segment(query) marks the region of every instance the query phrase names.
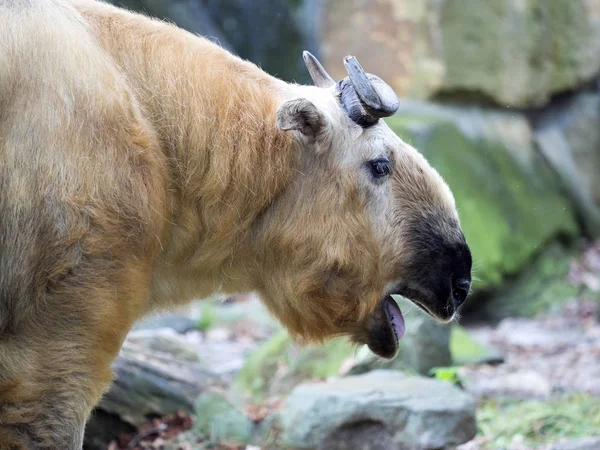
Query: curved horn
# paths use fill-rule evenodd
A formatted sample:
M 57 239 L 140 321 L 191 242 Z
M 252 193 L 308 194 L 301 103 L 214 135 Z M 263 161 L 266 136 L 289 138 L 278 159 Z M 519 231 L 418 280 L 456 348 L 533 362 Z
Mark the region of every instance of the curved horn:
M 320 87 L 327 88 L 335 85 L 335 81 L 331 77 L 324 68 L 314 55 L 307 51 L 303 51 L 303 58 L 306 66 L 313 81 L 316 87 Z
M 368 112 L 361 100 L 358 96 L 354 87 L 348 77 L 347 77 L 338 83 L 337 88 L 341 103 L 351 120 L 361 127 L 366 128 L 376 124 L 379 119 Z
M 372 116 L 371 120 L 375 120 L 384 117 L 392 116 L 399 108 L 399 101 L 397 96 L 391 87 L 378 77 L 370 74 L 366 74 L 356 58 L 352 56 L 348 56 L 344 59 L 344 63 L 349 75 L 349 79 L 366 111 Z

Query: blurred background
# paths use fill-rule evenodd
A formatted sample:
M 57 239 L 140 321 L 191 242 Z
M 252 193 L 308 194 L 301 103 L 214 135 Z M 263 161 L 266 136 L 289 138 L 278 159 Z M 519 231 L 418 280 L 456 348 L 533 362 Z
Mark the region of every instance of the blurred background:
M 384 78 L 402 98 L 400 112 L 386 121 L 400 136 L 422 152 L 452 187 L 475 262 L 474 293 L 465 306 L 460 325 L 439 326 L 399 297 L 408 328 L 397 359 L 388 363 L 374 359 L 365 348 L 357 348 L 340 339 L 321 346 L 303 347 L 293 342 L 251 294 L 196 303 L 188 310 L 146 320 L 131 333 L 115 366 L 117 379 L 87 428 L 87 449 L 304 449 L 308 450 L 479 449 L 599 450 L 600 446 L 600 234 L 600 0 L 188 0 L 134 0 L 112 2 L 171 22 L 208 38 L 284 80 L 310 83 L 300 55 L 305 48 L 318 56 L 337 80 L 345 76 L 342 57 L 355 54 L 365 69 Z

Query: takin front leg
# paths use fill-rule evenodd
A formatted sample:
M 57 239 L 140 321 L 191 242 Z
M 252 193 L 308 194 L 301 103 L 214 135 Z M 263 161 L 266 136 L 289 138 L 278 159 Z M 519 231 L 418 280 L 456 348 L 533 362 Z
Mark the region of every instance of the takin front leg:
M 21 340 L 15 337 L 15 342 L 1 342 L 0 347 L 0 369 L 4 379 L 7 372 L 10 378 L 0 381 L 0 450 L 60 450 L 81 450 L 85 422 L 91 409 L 111 379 L 109 367 L 91 367 L 89 355 L 90 351 L 76 341 L 69 341 L 55 338 L 42 343 L 38 337 Z
M 59 307 L 53 302 L 55 310 L 45 312 L 44 317 L 37 323 L 30 323 L 17 333 L 0 335 L 0 450 L 81 450 L 85 424 L 91 411 L 108 387 L 112 379 L 111 363 L 117 355 L 124 339 L 139 312 L 146 297 L 119 294 L 131 294 L 131 287 L 125 290 L 113 288 L 108 291 L 84 296 L 79 292 L 76 299 L 63 298 Z

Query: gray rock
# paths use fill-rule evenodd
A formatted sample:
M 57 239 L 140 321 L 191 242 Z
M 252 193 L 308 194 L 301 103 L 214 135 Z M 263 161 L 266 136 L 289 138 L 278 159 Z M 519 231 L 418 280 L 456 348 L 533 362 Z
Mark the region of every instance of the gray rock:
M 148 353 L 152 353 L 156 352 L 156 355 L 161 355 L 184 362 L 195 363 L 203 363 L 195 347 L 184 337 L 178 334 L 173 330 L 169 328 L 164 329 L 132 331 L 129 334 L 126 341 L 126 349 L 140 349 L 141 352 Z
M 549 450 L 596 450 L 600 449 L 600 437 L 591 437 L 587 438 L 570 439 L 562 440 L 552 445 Z
M 359 450 L 450 449 L 471 439 L 475 434 L 475 403 L 469 395 L 450 384 L 431 379 L 405 376 L 398 372 L 382 370 L 363 375 L 341 378 L 322 383 L 307 383 L 299 386 L 291 394 L 278 414 L 273 427 L 276 433 L 270 437 L 278 440 L 280 447 L 301 450 Z
M 592 237 L 600 237 L 600 176 L 600 126 L 600 93 L 581 93 L 555 105 L 545 112 L 540 120 L 535 132 L 536 141 L 541 151 L 558 174 L 564 186 L 577 208 L 578 212 L 584 223 L 587 233 Z
M 186 358 L 178 358 L 169 353 L 158 351 L 154 346 L 146 347 L 140 342 L 127 341 L 113 366 L 116 375 L 108 393 L 104 396 L 99 406 L 100 410 L 118 417 L 123 421 L 135 426 L 139 426 L 146 422 L 148 417 L 157 416 L 164 416 L 180 411 L 190 413 L 194 412 L 194 401 L 200 394 L 213 387 L 224 387 L 221 379 L 200 363 Z M 187 356 L 191 354 L 189 349 L 174 350 L 175 341 L 169 341 L 169 349 L 179 355 L 183 354 Z

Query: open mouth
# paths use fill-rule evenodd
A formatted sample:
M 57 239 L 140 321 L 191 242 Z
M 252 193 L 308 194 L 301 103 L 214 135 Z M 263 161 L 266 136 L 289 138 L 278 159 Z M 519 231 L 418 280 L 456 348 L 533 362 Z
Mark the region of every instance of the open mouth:
M 379 306 L 371 315 L 367 316 L 363 325 L 366 335 L 359 333 L 357 337 L 357 342 L 363 343 L 367 344 L 372 352 L 381 357 L 387 359 L 393 359 L 399 348 L 399 342 L 403 337 L 405 333 L 405 321 L 403 315 L 399 306 L 391 295 L 400 295 L 406 298 L 425 312 L 439 322 L 446 322 L 452 317 L 444 318 L 442 310 L 438 313 L 434 314 L 431 309 L 423 304 L 427 301 L 427 295 L 423 292 L 413 289 L 407 289 L 405 285 L 393 290 L 393 294 L 385 295 L 381 300 Z
M 431 317 L 435 319 L 436 317 L 436 315 L 434 314 L 418 300 L 409 299 L 410 301 L 425 313 Z
M 405 325 L 404 318 L 400 309 L 395 300 L 390 296 L 386 296 L 384 300 L 384 309 L 394 334 L 397 342 L 402 338 L 405 332 Z
M 393 293 L 397 295 L 400 295 L 408 300 L 415 305 L 433 319 L 440 323 L 446 323 L 452 319 L 455 311 L 453 306 L 450 301 L 442 302 L 436 302 L 435 299 L 432 299 L 432 295 L 425 290 L 419 289 L 402 284 L 402 285 L 397 286 Z M 433 307 L 429 305 L 436 305 L 441 305 L 437 307 Z

